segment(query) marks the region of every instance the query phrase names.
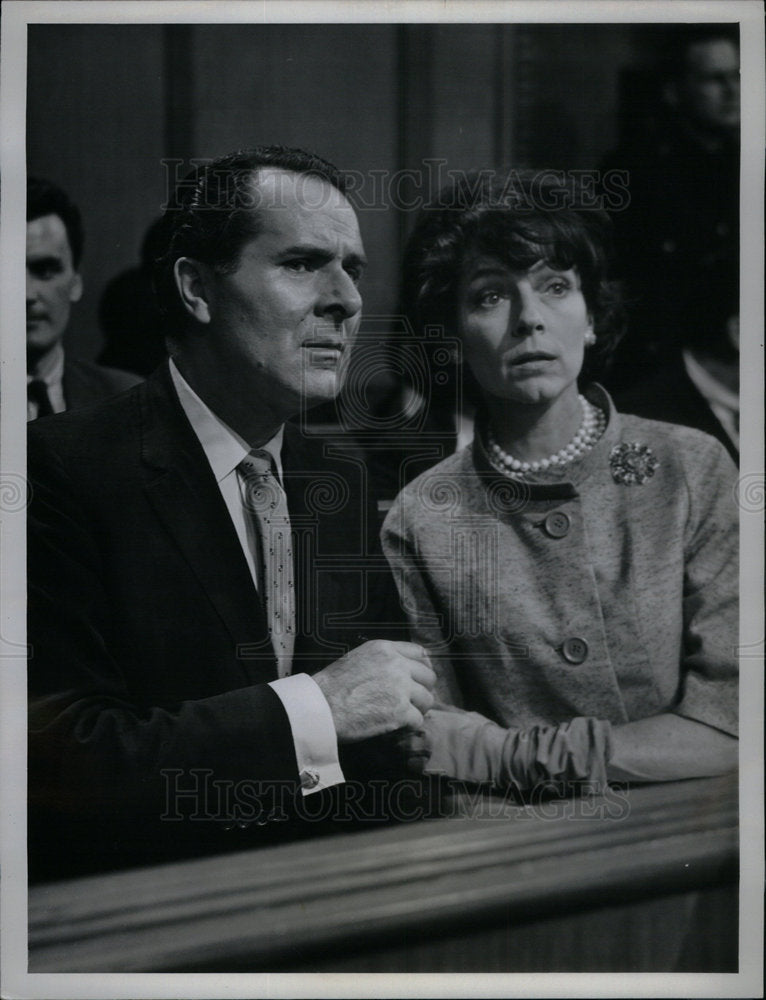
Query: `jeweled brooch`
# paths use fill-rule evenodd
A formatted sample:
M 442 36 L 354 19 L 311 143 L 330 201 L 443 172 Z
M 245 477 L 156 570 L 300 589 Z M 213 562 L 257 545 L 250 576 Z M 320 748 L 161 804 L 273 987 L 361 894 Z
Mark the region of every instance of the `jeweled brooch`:
M 642 485 L 653 476 L 659 464 L 658 460 L 650 448 L 646 445 L 635 442 L 624 442 L 612 448 L 609 461 L 613 478 L 615 482 L 625 485 Z

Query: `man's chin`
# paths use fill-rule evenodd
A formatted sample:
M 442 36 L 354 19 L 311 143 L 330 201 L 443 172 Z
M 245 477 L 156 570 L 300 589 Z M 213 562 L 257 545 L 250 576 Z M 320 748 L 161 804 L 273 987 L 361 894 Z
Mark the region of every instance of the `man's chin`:
M 304 372 L 302 390 L 302 396 L 305 407 L 311 407 L 333 401 L 339 394 L 344 385 L 347 365 L 330 367 L 314 367 Z
M 31 324 L 28 323 L 26 329 L 26 351 L 28 359 L 33 360 L 38 358 L 54 347 L 59 338 L 46 321 L 37 321 Z

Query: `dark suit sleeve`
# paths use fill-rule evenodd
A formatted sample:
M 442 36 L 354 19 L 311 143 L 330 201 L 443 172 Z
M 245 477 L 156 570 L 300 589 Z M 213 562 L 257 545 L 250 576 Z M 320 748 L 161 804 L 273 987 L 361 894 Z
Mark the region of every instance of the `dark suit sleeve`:
M 131 664 L 113 654 L 111 644 L 119 611 L 108 601 L 104 562 L 109 553 L 94 508 L 43 435 L 32 434 L 29 451 L 31 498 L 28 514 L 28 635 L 32 647 L 29 665 L 29 773 L 31 809 L 75 823 L 81 829 L 98 829 L 102 838 L 127 825 L 146 839 L 171 835 L 166 816 L 174 814 L 173 789 L 199 787 L 201 774 L 222 783 L 248 783 L 247 797 L 252 804 L 262 784 L 296 781 L 296 765 L 288 721 L 278 697 L 266 683 L 238 688 L 204 698 L 160 705 L 142 702 L 130 680 Z M 227 819 L 229 804 L 186 797 L 180 811 L 217 821 Z

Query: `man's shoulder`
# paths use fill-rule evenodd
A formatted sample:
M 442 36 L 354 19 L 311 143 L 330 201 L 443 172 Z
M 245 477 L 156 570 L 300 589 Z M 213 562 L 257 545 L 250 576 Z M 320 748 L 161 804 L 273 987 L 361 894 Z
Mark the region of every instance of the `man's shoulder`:
M 39 455 L 49 454 L 64 463 L 76 461 L 77 456 L 90 457 L 94 460 L 101 451 L 119 451 L 123 441 L 137 433 L 137 422 L 138 403 L 135 393 L 143 387 L 139 385 L 133 388 L 126 394 L 121 394 L 78 408 L 30 422 L 27 427 L 29 452 L 28 459 L 31 465 Z
M 157 373 L 146 381 L 139 381 L 123 393 L 112 394 L 83 406 L 28 423 L 28 461 L 31 469 L 41 469 L 45 463 L 52 463 L 70 469 L 74 476 L 80 475 L 82 468 L 94 469 L 98 467 L 115 468 L 130 455 L 138 455 L 142 437 L 149 422 L 159 423 L 164 415 L 153 407 L 153 402 L 167 396 L 167 391 Z
M 93 362 L 79 359 L 74 359 L 67 356 L 65 361 L 64 372 L 65 388 L 68 383 L 70 390 L 77 391 L 90 392 L 94 402 L 101 398 L 121 392 L 141 382 L 141 377 L 133 373 L 99 365 Z

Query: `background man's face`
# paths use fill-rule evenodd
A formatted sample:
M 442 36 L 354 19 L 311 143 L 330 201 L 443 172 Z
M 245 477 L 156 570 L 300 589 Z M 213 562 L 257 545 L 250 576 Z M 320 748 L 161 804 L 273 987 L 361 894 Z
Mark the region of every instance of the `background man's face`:
M 702 127 L 718 130 L 736 128 L 740 121 L 740 88 L 739 71 L 740 65 L 738 49 L 731 41 L 724 39 L 695 43 L 689 47 L 686 57 L 687 70 L 680 87 L 680 96 L 684 107 L 691 118 Z
M 64 223 L 58 215 L 51 214 L 39 217 L 27 223 L 26 251 L 26 338 L 28 358 L 35 359 L 43 354 L 60 340 L 68 324 L 72 303 L 80 299 L 82 292 L 82 282 L 79 274 L 75 269 Z
M 364 251 L 354 210 L 341 192 L 319 178 L 272 169 L 259 171 L 257 186 L 259 234 L 244 245 L 236 271 L 228 274 L 209 273 L 208 296 L 210 315 L 210 350 L 215 352 L 216 369 L 226 385 L 282 416 L 298 413 L 303 405 L 316 405 L 338 395 L 347 368 L 350 349 L 357 332 L 362 302 L 357 285 L 365 264 Z

